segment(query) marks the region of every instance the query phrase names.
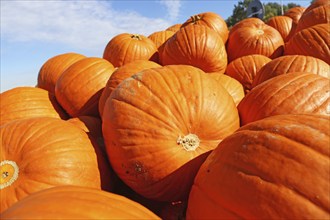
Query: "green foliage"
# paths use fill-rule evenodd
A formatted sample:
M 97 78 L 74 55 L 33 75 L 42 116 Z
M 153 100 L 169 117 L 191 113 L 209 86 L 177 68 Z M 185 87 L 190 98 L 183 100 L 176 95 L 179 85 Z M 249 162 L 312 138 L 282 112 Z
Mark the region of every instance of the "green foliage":
M 246 11 L 249 4 L 252 0 L 243 0 L 239 1 L 237 5 L 236 4 L 234 5 L 233 14 L 225 20 L 229 28 L 238 22 L 246 18 L 247 18 Z M 264 17 L 263 19 L 265 22 L 270 18 L 274 16 L 281 15 L 282 15 L 282 9 L 280 4 L 275 2 L 268 2 L 270 3 L 263 4 L 265 9 Z M 283 5 L 283 12 L 293 7 L 296 7 L 301 6 L 294 3 L 288 3 L 287 5 Z

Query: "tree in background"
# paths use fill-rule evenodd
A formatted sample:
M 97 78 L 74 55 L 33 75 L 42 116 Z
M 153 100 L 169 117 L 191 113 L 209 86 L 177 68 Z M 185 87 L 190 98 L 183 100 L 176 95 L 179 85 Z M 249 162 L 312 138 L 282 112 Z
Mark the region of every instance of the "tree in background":
M 225 20 L 228 26 L 229 27 L 230 27 L 237 23 L 245 18 L 247 18 L 246 11 L 250 2 L 254 1 L 252 0 L 242 0 L 244 1 L 239 1 L 237 5 L 234 5 L 233 14 Z M 264 17 L 263 19 L 266 23 L 269 18 L 270 18 L 274 16 L 281 15 L 282 15 L 282 11 L 281 6 L 279 3 L 273 2 L 268 2 L 270 3 L 263 4 L 265 9 Z M 301 5 L 299 5 L 294 3 L 288 3 L 287 5 L 283 5 L 283 10 L 284 12 L 289 9 L 293 7 L 297 7 Z

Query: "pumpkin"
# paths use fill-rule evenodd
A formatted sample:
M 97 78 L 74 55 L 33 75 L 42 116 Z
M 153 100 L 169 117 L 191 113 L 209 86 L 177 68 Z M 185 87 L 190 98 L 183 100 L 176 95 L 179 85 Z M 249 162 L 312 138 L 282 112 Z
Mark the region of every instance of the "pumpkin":
M 155 62 L 146 60 L 135 60 L 116 69 L 110 77 L 100 97 L 98 105 L 100 116 L 102 116 L 105 103 L 107 99 L 111 94 L 114 89 L 120 84 L 120 82 L 134 74 L 139 72 L 145 69 L 161 67 L 160 65 Z
M 292 25 L 293 21 L 292 18 L 291 18 L 287 16 L 272 16 L 266 23 L 266 24 L 278 30 L 282 37 L 284 41 L 285 42 L 286 42 L 290 39 L 293 34 L 292 29 Z
M 135 60 L 149 60 L 157 62 L 157 57 L 156 55 L 157 51 L 157 47 L 153 41 L 147 37 L 143 35 L 139 34 L 122 33 L 117 35 L 110 39 L 104 50 L 103 54 L 103 58 L 107 60 L 111 63 L 116 67 L 118 67 Z
M 174 24 L 165 29 L 167 31 L 171 31 L 176 32 L 181 28 L 182 24 L 180 23 L 176 23 L 178 24 Z
M 259 70 L 254 79 L 252 84 L 252 88 L 265 81 L 276 76 L 293 72 L 305 72 L 317 74 L 325 77 L 330 79 L 330 66 L 324 61 L 314 57 L 301 55 L 285 55 L 287 56 L 282 56 L 274 59 L 266 64 Z
M 109 160 L 118 177 L 136 192 L 145 197 L 159 201 L 176 201 L 187 197 L 196 172 L 210 151 L 224 138 L 236 130 L 239 126 L 238 112 L 232 97 L 218 82 L 199 69 L 188 65 L 169 65 L 163 67 L 144 70 L 122 81 L 112 93 L 104 106 L 102 129 Z
M 322 5 L 313 9 L 309 10 L 308 12 L 303 14 L 300 19 L 297 26 L 295 31 L 297 32 L 308 27 L 310 27 L 314 25 L 319 24 L 325 23 L 325 24 L 329 25 L 330 21 L 330 4 L 326 4 L 328 5 Z
M 329 117 L 315 114 L 307 115 L 294 115 L 277 115 L 257 121 L 244 126 L 221 142 L 218 146 L 208 157 L 199 170 L 189 196 L 186 220 L 195 219 L 330 219 L 329 201 L 330 189 L 330 154 L 329 150 L 330 130 Z
M 88 136 L 83 130 L 68 122 L 61 119 L 46 117 L 36 117 L 25 119 L 15 120 L 0 127 L 1 146 L 1 160 L 0 164 L 1 172 L 1 212 L 23 198 L 34 192 L 57 185 L 76 185 L 97 188 L 101 188 L 100 172 L 98 168 L 97 156 L 93 146 Z
M 175 32 L 174 31 L 164 30 L 162 31 L 158 31 L 154 32 L 147 37 L 152 40 L 155 44 L 156 46 L 158 51 L 156 56 L 159 56 L 156 59 L 159 62 L 161 62 L 162 59 L 159 57 L 162 54 L 162 51 L 164 47 L 165 43 L 169 38 L 173 36 Z
M 294 72 L 289 74 L 280 75 L 272 78 L 260 84 L 252 89 L 241 101 L 237 107 L 240 115 L 241 125 L 242 125 L 274 115 L 285 114 L 316 114 L 329 115 L 330 98 L 329 94 L 330 88 L 330 79 L 315 74 L 309 73 Z
M 268 57 L 272 59 L 281 56 L 283 52 L 284 42 L 282 37 L 280 33 L 274 28 L 266 24 L 261 23 L 255 24 L 253 23 L 248 26 L 242 27 L 234 31 L 229 37 L 227 44 L 227 48 L 228 58 L 229 62 L 246 55 L 256 54 L 260 54 Z
M 71 117 L 76 117 L 84 115 L 88 115 L 98 117 L 99 115 L 98 106 L 98 102 L 104 88 L 107 82 L 114 70 L 113 65 L 105 59 L 94 57 L 88 57 L 77 62 L 72 65 L 66 70 L 62 74 L 58 80 L 55 87 L 55 95 L 57 99 L 60 104 L 66 111 Z
M 215 73 L 211 73 L 210 76 L 219 82 L 220 85 L 223 86 L 232 97 L 236 105 L 237 106 L 239 102 L 243 99 L 244 95 L 245 95 L 243 85 L 237 80 L 227 75 L 223 74 Z
M 306 8 L 305 7 L 297 6 L 292 8 L 291 8 L 286 11 L 285 10 L 284 16 L 288 16 L 288 17 L 292 18 L 292 23 L 294 28 L 297 25 L 299 20 Z
M 4 125 L 4 124 L 14 120 L 28 118 L 45 116 L 43 117 L 49 117 L 67 119 L 68 116 L 59 104 L 53 94 L 44 89 L 25 86 L 27 87 L 16 87 L 6 91 L 0 94 L 0 126 Z
M 249 27 L 254 25 L 258 25 L 261 24 L 259 25 L 265 24 L 264 21 L 258 18 L 252 17 L 248 18 L 246 18 L 241 20 L 235 24 L 231 27 L 229 32 L 229 36 L 234 32 L 236 31 L 234 30 L 240 29 L 244 27 Z
M 284 55 L 301 55 L 312 56 L 320 59 L 326 62 L 330 65 L 330 50 L 329 25 L 324 23 L 324 24 L 313 25 L 313 26 L 304 29 L 294 34 L 291 39 L 287 43 L 285 47 Z
M 226 43 L 226 42 L 228 38 L 229 31 L 227 25 L 225 21 L 219 14 L 212 12 L 203 12 L 205 13 L 200 13 L 192 16 L 183 23 L 181 27 L 184 27 L 188 25 L 193 25 L 197 24 L 200 25 L 204 25 L 214 30 L 220 35 L 223 42 Z
M 206 72 L 225 72 L 227 64 L 227 54 L 225 46 L 219 34 L 206 26 L 202 25 L 188 25 L 183 27 L 178 31 L 169 39 L 165 42 L 164 48 L 161 55 L 161 63 L 164 65 L 176 65 L 178 64 L 191 65 L 199 68 Z
M 125 197 L 115 194 L 91 188 L 78 186 L 57 186 L 34 193 L 13 205 L 13 206 L 1 214 L 1 219 L 96 219 L 160 219 L 159 217 L 143 206 Z
M 85 56 L 77 53 L 63 53 L 65 54 L 60 54 L 50 58 L 43 64 L 39 71 L 38 76 L 37 83 L 37 87 L 44 89 L 54 94 L 55 92 L 55 86 L 58 79 L 65 69 L 66 69 L 75 62 L 84 58 L 86 58 Z
M 228 64 L 226 71 L 226 75 L 227 75 L 235 79 L 241 83 L 244 89 L 245 94 L 249 92 L 252 88 L 252 83 L 258 71 L 266 64 L 271 61 L 271 59 L 263 55 L 255 54 L 251 54 L 253 55 L 247 55 L 236 59 Z
M 329 5 L 330 3 L 328 0 L 313 0 L 311 4 L 306 8 L 303 14 L 306 13 L 307 13 L 317 7 L 325 5 Z

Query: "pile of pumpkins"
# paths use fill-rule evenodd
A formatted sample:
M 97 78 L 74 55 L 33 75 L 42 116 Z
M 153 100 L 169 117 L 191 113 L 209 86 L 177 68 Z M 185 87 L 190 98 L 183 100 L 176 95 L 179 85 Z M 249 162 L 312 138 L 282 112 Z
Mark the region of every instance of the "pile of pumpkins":
M 328 0 L 316 0 L 306 8 L 296 7 L 289 10 L 282 16 L 276 16 L 265 22 L 257 18 L 246 18 L 229 29 L 221 16 L 212 12 L 203 12 L 175 25 L 147 36 L 125 33 L 113 37 L 105 47 L 103 57 L 89 57 L 76 53 L 59 54 L 48 59 L 40 69 L 35 87 L 17 87 L 1 93 L 0 111 L 1 159 L 0 165 L 1 185 L 1 219 L 75 219 L 293 219 L 330 219 L 330 38 L 330 4 Z

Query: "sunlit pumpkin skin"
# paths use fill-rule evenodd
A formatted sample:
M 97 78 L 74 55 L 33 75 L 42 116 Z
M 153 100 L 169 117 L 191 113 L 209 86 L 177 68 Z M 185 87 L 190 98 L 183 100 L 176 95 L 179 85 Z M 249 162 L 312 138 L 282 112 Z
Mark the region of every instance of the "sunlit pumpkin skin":
M 172 37 L 166 41 L 163 52 L 161 56 L 162 60 L 161 61 L 162 65 L 174 65 L 178 64 L 191 65 L 197 67 L 201 69 L 205 72 L 225 72 L 227 64 L 227 54 L 226 50 L 225 45 L 218 33 L 204 25 L 188 25 L 183 27 L 178 31 Z
M 93 219 L 97 220 L 102 219 L 161 219 L 146 208 L 139 204 L 120 195 L 86 187 L 76 186 L 57 186 L 52 188 L 43 190 L 30 195 L 17 203 L 0 215 L 2 219 Z
M 164 30 L 176 32 L 181 28 L 182 24 L 180 23 L 176 23 L 178 24 L 174 24 Z
M 284 55 L 301 55 L 312 56 L 320 59 L 326 62 L 330 65 L 330 51 L 329 24 L 319 24 L 304 29 L 294 34 L 290 40 L 287 43 L 285 47 Z
M 32 193 L 50 187 L 60 185 L 77 185 L 95 188 L 101 188 L 100 174 L 96 154 L 93 146 L 87 135 L 83 130 L 68 122 L 61 119 L 53 118 L 32 118 L 18 120 L 8 123 L 0 127 L 1 147 L 1 212 L 19 200 Z
M 329 199 L 330 191 L 330 154 L 329 150 L 330 130 L 329 117 L 317 115 L 277 115 L 254 122 L 242 127 L 236 132 L 225 139 L 218 146 L 209 156 L 201 167 L 197 175 L 189 197 L 186 220 L 193 219 L 330 219 L 330 203 Z
M 227 48 L 228 58 L 229 62 L 246 55 L 256 54 L 260 54 L 268 57 L 272 59 L 281 56 L 283 52 L 284 42 L 282 37 L 280 33 L 274 28 L 266 24 L 252 24 L 251 25 L 239 28 L 234 31 L 229 37 L 227 44 Z
M 284 41 L 285 42 L 289 40 L 293 34 L 292 29 L 292 27 L 293 19 L 287 16 L 273 16 L 275 17 L 271 17 L 266 23 L 268 25 L 278 30 L 282 37 Z
M 232 97 L 218 82 L 199 69 L 188 65 L 171 65 L 163 67 L 145 70 L 123 81 L 112 93 L 104 107 L 102 128 L 108 155 L 111 164 L 118 176 L 135 191 L 147 198 L 162 201 L 176 201 L 187 197 L 195 175 L 200 165 L 205 159 L 208 154 L 221 140 L 235 131 L 239 126 L 238 112 Z
M 244 89 L 242 84 L 237 80 L 229 76 L 224 74 L 212 73 L 211 72 L 210 76 L 219 82 L 228 92 L 232 97 L 236 105 L 236 107 L 241 100 L 242 100 L 245 95 Z
M 274 59 L 263 66 L 258 72 L 254 79 L 252 84 L 252 88 L 265 81 L 276 76 L 289 73 L 296 72 L 300 72 L 313 73 L 330 79 L 330 66 L 324 61 L 314 57 L 301 55 L 285 55 L 287 56 L 282 56 Z
M 14 120 L 21 119 L 44 116 L 45 117 L 49 117 L 66 119 L 69 117 L 62 108 L 57 101 L 53 94 L 44 89 L 32 87 L 16 87 L 0 94 L 0 126 L 4 125 L 4 124 Z
M 139 72 L 145 69 L 161 67 L 162 66 L 157 63 L 152 61 L 146 60 L 136 60 L 117 68 L 110 77 L 100 97 L 98 105 L 100 116 L 102 116 L 105 103 L 107 99 L 111 94 L 114 89 L 120 84 L 120 82 L 134 74 Z
M 203 12 L 205 13 L 200 13 L 192 16 L 183 23 L 181 27 L 184 27 L 188 25 L 192 25 L 196 24 L 200 25 L 204 25 L 216 31 L 221 37 L 224 43 L 228 40 L 228 36 L 229 32 L 227 25 L 225 21 L 219 14 L 212 12 Z
M 238 106 L 240 116 L 241 124 L 242 125 L 267 117 L 274 115 L 285 114 L 315 114 L 330 115 L 329 109 L 330 107 L 330 98 L 329 94 L 330 88 L 330 79 L 311 73 L 306 73 L 296 72 L 294 73 L 286 74 L 271 78 L 255 87 L 242 99 Z
M 265 24 L 264 21 L 258 18 L 252 17 L 248 18 L 246 18 L 238 22 L 234 25 L 231 28 L 229 32 L 229 36 L 230 35 L 236 30 L 244 27 L 248 27 L 254 25 L 260 25 Z
M 239 58 L 236 59 L 228 64 L 226 71 L 226 75 L 227 75 L 235 79 L 241 83 L 244 89 L 245 94 L 249 92 L 252 88 L 252 83 L 256 75 L 261 68 L 266 64 L 271 61 L 271 59 L 263 55 L 256 54 L 252 54 L 252 55 L 243 56 Z
M 71 117 L 76 117 L 84 115 L 88 115 L 98 117 L 99 115 L 98 106 L 98 102 L 104 88 L 108 80 L 115 69 L 111 63 L 104 59 L 96 57 L 88 57 L 77 62 L 72 65 L 66 70 L 62 74 L 58 80 L 56 84 L 55 91 L 55 95 L 57 99 L 60 104 L 66 111 Z
M 313 9 L 302 15 L 299 21 L 295 31 L 297 32 L 308 27 L 318 24 L 326 23 L 329 27 L 330 19 L 330 4 L 326 4 L 328 5 L 322 5 Z
M 104 50 L 103 54 L 103 58 L 109 61 L 116 67 L 118 67 L 135 60 L 149 60 L 157 62 L 157 58 L 156 54 L 157 52 L 157 48 L 154 42 L 146 36 L 139 34 L 122 33 L 115 36 L 109 41 Z
M 57 81 L 60 76 L 64 71 L 66 69 L 71 65 L 77 61 L 82 60 L 80 59 L 86 58 L 84 55 L 76 53 L 63 53 L 65 54 L 60 54 L 50 58 L 43 64 L 39 71 L 38 76 L 37 83 L 37 87 L 42 88 L 54 94 L 55 92 L 55 86 Z

